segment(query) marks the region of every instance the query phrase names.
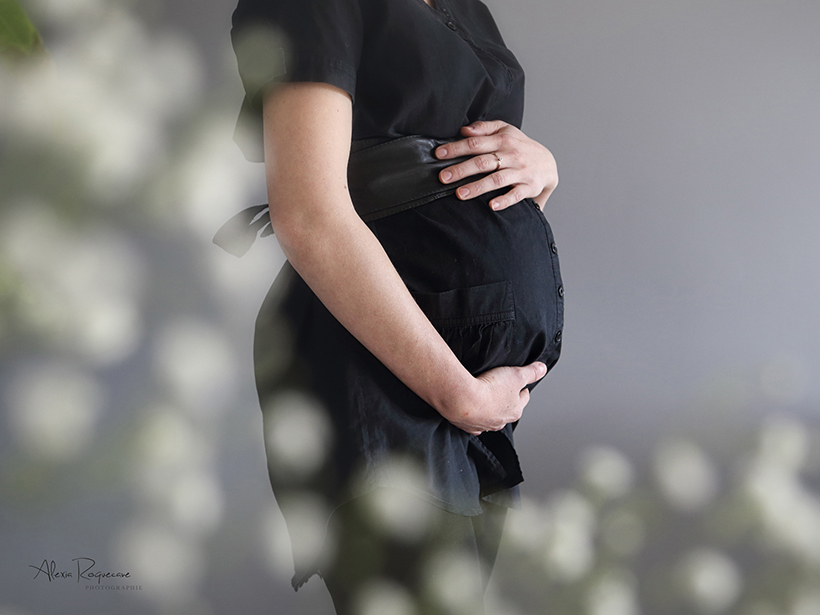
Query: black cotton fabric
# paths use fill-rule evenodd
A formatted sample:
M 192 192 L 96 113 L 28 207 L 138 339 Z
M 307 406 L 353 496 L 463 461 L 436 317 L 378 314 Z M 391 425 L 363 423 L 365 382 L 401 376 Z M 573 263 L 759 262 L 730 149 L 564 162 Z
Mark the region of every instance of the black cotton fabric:
M 292 267 L 286 263 L 268 294 L 257 318 L 254 351 L 257 387 L 262 405 L 271 482 L 292 537 L 297 587 L 320 567 L 309 544 L 316 537 L 302 534 L 306 497 L 327 517 L 345 502 L 381 487 L 396 488 L 396 468 L 411 468 L 422 478 L 411 487 L 426 500 L 451 513 L 473 517 L 482 513 L 482 502 L 515 507 L 522 476 L 513 444 L 513 426 L 475 438 L 455 427 L 407 388 L 333 318 Z M 279 82 L 324 82 L 345 90 L 353 99 L 353 139 L 388 139 L 415 134 L 452 140 L 463 125 L 482 119 L 522 124 L 524 73 L 502 39 L 486 6 L 477 0 L 439 0 L 435 9 L 418 0 L 241 0 L 234 14 L 232 36 L 246 93 L 237 136 L 248 158 L 261 161 L 261 99 L 265 90 Z M 523 365 L 539 359 L 552 368 L 560 355 L 563 318 L 563 293 L 553 232 L 541 211 L 531 198 L 498 213 L 489 209 L 490 194 L 464 202 L 451 196 L 368 223 L 413 296 L 464 365 L 475 375 L 499 365 Z M 314 399 L 329 433 L 318 466 L 296 471 L 282 462 L 274 432 L 282 399 L 292 399 L 294 391 L 300 399 Z
M 524 98 L 524 73 L 511 51 L 507 48 L 486 6 L 477 0 L 439 0 L 435 9 L 420 0 L 240 0 L 233 17 L 232 38 L 246 94 L 242 109 L 238 141 L 248 159 L 262 161 L 261 132 L 261 95 L 272 82 L 325 82 L 345 90 L 353 100 L 353 140 L 418 135 L 437 138 L 454 138 L 462 126 L 481 119 L 500 119 L 520 128 Z

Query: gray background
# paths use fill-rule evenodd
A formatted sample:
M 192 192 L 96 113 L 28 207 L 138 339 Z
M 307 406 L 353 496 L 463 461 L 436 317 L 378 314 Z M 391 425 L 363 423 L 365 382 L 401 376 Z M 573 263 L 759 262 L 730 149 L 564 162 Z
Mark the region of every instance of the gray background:
M 820 120 L 820 4 L 807 0 L 739 0 L 671 2 L 576 0 L 495 0 L 488 2 L 507 41 L 527 71 L 528 89 L 524 131 L 550 148 L 558 160 L 561 182 L 545 209 L 558 241 L 566 295 L 566 322 L 562 360 L 532 399 L 518 433 L 527 497 L 536 502 L 576 480 L 578 453 L 589 444 L 615 446 L 634 462 L 638 483 L 650 485 L 654 450 L 668 435 L 688 437 L 731 468 L 730 451 L 746 447 L 767 415 L 789 415 L 804 425 L 815 440 L 820 398 L 820 329 L 817 325 L 820 252 Z M 235 210 L 264 199 L 263 177 L 228 143 L 223 156 L 244 186 L 216 214 L 205 212 L 200 234 L 182 225 L 155 231 L 123 214 L 111 223 L 132 236 L 145 264 L 149 289 L 142 300 L 146 334 L 129 358 L 106 368 L 87 367 L 107 393 L 100 427 L 83 452 L 61 467 L 34 463 L 19 452 L 9 420 L 3 426 L 4 499 L 0 513 L 0 613 L 331 613 L 322 584 L 314 580 L 295 596 L 289 587 L 287 564 L 271 571 L 262 527 L 281 526 L 267 482 L 250 366 L 251 321 L 282 258 L 272 239 L 257 246 L 242 262 L 211 253 L 206 231 Z M 35 578 L 29 566 L 47 558 L 64 563 L 88 553 L 111 568 L 133 568 L 134 562 L 117 558 L 115 544 L 123 525 L 147 507 L 124 462 L 111 462 L 148 405 L 156 403 L 157 376 L 147 363 L 164 319 L 192 313 L 214 323 L 233 354 L 234 378 L 216 396 L 210 418 L 193 420 L 212 454 L 209 466 L 221 493 L 219 522 L 195 539 L 199 550 L 175 592 L 96 592 Z M 166 32 L 184 41 L 202 69 L 198 102 L 189 113 L 230 122 L 242 97 L 227 38 L 232 5 L 214 0 L 155 2 L 123 9 L 143 22 L 147 38 Z M 71 351 L 15 338 L 3 355 L 3 383 L 8 386 L 29 366 L 71 358 Z M 50 478 L 37 489 L 13 477 L 16 466 L 43 470 Z M 203 259 L 235 280 L 213 293 Z M 179 144 L 194 140 L 196 122 L 170 124 Z M 52 20 L 44 30 L 47 45 L 71 29 Z M 34 14 L 46 14 L 48 2 L 39 2 Z

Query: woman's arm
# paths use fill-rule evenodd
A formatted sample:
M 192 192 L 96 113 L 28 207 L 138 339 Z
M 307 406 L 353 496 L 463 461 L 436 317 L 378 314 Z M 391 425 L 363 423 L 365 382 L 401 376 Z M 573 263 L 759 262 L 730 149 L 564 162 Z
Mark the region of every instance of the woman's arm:
M 319 83 L 296 83 L 278 86 L 265 97 L 264 109 L 265 159 L 272 225 L 286 257 L 330 312 L 366 347 L 403 382 L 453 424 L 472 434 L 498 429 L 518 419 L 530 397 L 526 385 L 542 378 L 547 369 L 541 362 L 522 367 L 499 367 L 475 378 L 464 368 L 415 302 L 376 238 L 355 212 L 347 187 L 347 165 L 351 139 L 352 105 L 348 95 L 336 87 Z
M 505 122 L 497 121 L 478 121 L 463 127 L 460 133 L 466 138 L 439 147 L 436 152 L 438 159 L 450 159 L 462 156 L 473 156 L 470 159 L 442 170 L 439 175 L 441 182 L 447 184 L 471 175 L 489 173 L 486 177 L 458 188 L 456 194 L 461 200 L 471 199 L 482 194 L 509 186 L 509 192 L 491 199 L 490 204 L 494 210 L 501 210 L 529 197 L 536 201 L 541 210 L 558 184 L 557 164 L 552 154 L 546 147 L 527 136 L 519 129 Z

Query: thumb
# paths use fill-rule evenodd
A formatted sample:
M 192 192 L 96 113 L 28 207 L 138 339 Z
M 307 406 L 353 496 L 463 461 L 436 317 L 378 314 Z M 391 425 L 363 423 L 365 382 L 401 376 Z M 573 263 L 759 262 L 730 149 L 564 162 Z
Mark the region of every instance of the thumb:
M 526 366 L 519 368 L 525 385 L 531 384 L 539 380 L 545 376 L 547 372 L 547 368 L 545 364 L 539 361 L 536 361 Z

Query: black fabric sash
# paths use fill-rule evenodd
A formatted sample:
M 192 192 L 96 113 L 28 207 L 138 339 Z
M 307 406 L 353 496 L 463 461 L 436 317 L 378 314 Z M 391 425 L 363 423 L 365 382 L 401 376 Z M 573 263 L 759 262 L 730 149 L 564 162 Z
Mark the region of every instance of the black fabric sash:
M 353 142 L 348 165 L 348 185 L 352 201 L 359 216 L 366 222 L 411 209 L 454 193 L 457 187 L 475 180 L 481 176 L 472 176 L 451 184 L 442 184 L 437 176 L 441 170 L 467 158 L 438 160 L 433 153 L 438 146 L 451 141 L 419 136 L 409 136 L 376 143 L 372 140 Z M 223 224 L 212 239 L 214 243 L 239 258 L 248 251 L 258 236 L 264 237 L 273 233 L 267 203 L 244 209 Z

